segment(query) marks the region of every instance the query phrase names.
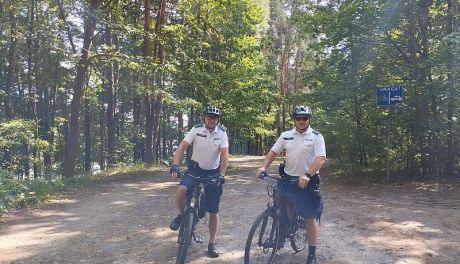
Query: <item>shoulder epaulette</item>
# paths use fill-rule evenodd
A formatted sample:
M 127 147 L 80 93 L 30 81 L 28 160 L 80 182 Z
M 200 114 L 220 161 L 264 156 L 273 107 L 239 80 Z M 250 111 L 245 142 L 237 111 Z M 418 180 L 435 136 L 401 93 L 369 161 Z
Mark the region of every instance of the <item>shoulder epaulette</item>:
M 283 137 L 284 140 L 292 140 L 295 138 L 293 137 Z
M 205 125 L 203 124 L 198 124 L 193 127 L 197 128 L 202 127 Z
M 218 125 L 219 128 L 224 132 L 228 131 L 227 130 L 223 125 Z
M 318 131 L 314 130 L 312 132 L 316 135 L 322 134 Z

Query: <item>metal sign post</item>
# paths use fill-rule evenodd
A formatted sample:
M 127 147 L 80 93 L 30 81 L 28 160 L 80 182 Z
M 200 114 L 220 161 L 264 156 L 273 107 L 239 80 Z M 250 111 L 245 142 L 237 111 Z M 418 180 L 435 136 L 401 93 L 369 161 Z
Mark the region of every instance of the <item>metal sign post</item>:
M 386 172 L 386 176 L 388 183 L 390 180 L 390 125 L 391 113 L 392 105 L 397 104 L 402 102 L 403 98 L 403 86 L 382 86 L 377 88 L 377 104 L 380 105 L 388 106 L 387 125 L 387 153 Z
M 391 104 L 388 108 L 387 123 L 387 153 L 386 172 L 386 177 L 388 183 L 390 180 L 390 142 L 390 131 L 391 107 L 392 109 Z

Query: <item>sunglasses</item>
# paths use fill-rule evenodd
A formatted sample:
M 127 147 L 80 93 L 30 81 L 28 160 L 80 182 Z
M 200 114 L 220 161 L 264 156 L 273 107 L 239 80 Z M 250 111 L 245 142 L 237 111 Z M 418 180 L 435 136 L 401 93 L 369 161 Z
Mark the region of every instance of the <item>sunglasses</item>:
M 217 119 L 220 117 L 216 115 L 206 115 L 207 118 L 212 119 Z
M 295 120 L 298 121 L 302 121 L 300 120 L 305 121 L 309 120 L 309 117 L 296 117 Z

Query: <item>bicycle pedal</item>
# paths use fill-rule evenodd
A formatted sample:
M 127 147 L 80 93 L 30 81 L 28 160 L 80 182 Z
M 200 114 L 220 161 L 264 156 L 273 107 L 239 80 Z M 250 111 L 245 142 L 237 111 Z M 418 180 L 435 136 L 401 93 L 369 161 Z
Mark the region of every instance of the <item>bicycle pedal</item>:
M 197 234 L 193 234 L 193 238 L 196 243 L 201 243 L 199 244 L 203 243 L 203 240 L 201 236 Z

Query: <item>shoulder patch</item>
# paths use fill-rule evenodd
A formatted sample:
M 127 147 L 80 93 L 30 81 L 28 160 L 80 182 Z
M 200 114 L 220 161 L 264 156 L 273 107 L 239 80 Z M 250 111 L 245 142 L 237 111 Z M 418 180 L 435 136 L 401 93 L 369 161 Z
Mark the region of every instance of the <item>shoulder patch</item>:
M 197 128 L 202 127 L 205 125 L 203 124 L 198 124 L 193 127 Z
M 284 140 L 292 140 L 295 138 L 293 137 L 283 137 Z
M 218 126 L 220 129 L 221 130 L 224 132 L 228 131 L 227 130 L 223 125 L 218 125 Z
M 318 131 L 314 130 L 311 132 L 314 133 L 316 135 L 322 134 Z

